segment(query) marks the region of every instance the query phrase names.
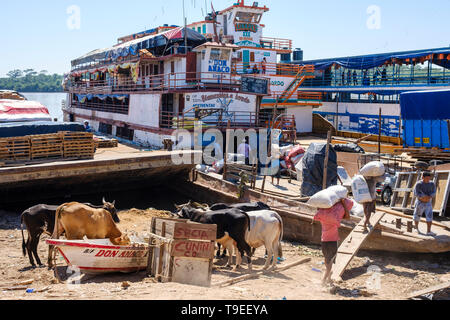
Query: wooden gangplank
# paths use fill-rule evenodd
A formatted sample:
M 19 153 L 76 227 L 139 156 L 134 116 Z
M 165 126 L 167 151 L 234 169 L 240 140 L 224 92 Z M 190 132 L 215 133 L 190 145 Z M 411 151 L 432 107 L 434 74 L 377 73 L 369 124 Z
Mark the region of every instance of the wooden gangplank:
M 422 296 L 428 294 L 434 293 L 438 291 L 444 290 L 450 287 L 450 281 L 443 283 L 432 287 L 409 294 L 407 298 L 410 299 L 411 299 Z
M 365 218 L 362 218 L 360 222 L 353 230 L 343 242 L 339 248 L 336 258 L 336 261 L 333 267 L 332 274 L 332 280 L 336 281 L 340 280 L 342 275 L 349 264 L 353 258 L 358 252 L 362 245 L 375 229 L 378 224 L 385 215 L 385 212 L 377 212 L 374 214 L 372 214 L 370 221 L 371 227 L 367 233 L 364 233 L 364 224 Z

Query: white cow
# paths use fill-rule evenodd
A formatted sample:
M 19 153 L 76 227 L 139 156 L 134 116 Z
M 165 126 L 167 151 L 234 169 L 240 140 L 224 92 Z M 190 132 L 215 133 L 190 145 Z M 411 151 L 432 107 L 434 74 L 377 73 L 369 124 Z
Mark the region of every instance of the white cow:
M 269 210 L 263 210 L 259 211 L 248 212 L 250 219 L 250 231 L 247 231 L 245 237 L 246 241 L 251 247 L 256 249 L 264 245 L 268 254 L 265 266 L 264 266 L 263 270 L 268 270 L 272 258 L 273 256 L 272 269 L 276 268 L 276 263 L 279 256 L 284 229 L 282 219 L 277 212 Z M 240 261 L 239 253 L 236 249 L 238 260 Z

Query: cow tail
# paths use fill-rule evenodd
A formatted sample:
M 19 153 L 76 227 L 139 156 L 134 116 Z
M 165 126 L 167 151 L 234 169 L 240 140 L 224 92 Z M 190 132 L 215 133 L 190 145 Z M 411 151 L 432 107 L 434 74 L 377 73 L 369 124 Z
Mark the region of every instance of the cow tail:
M 279 220 L 281 227 L 281 231 L 279 241 L 281 246 L 281 241 L 283 240 L 284 236 L 284 224 L 282 219 L 281 216 L 277 215 L 277 219 Z
M 55 215 L 55 222 L 54 229 L 52 235 L 52 239 L 56 239 L 58 235 L 57 236 L 58 230 L 59 217 L 61 213 L 64 209 L 66 205 L 67 204 L 64 204 L 57 208 Z
M 278 213 L 277 215 L 277 219 L 279 220 L 281 228 L 280 236 L 279 241 L 279 251 L 278 253 L 281 259 L 283 256 L 282 247 L 282 243 L 281 243 L 284 237 L 284 224 L 282 219 L 280 215 Z
M 249 216 L 248 213 L 244 212 L 245 217 L 246 216 L 248 223 L 248 231 L 251 231 L 251 221 Z
M 22 245 L 23 255 L 25 258 L 27 253 L 26 250 L 26 246 L 24 237 L 23 226 L 23 215 L 22 213 L 21 220 L 21 225 L 22 241 L 23 239 Z

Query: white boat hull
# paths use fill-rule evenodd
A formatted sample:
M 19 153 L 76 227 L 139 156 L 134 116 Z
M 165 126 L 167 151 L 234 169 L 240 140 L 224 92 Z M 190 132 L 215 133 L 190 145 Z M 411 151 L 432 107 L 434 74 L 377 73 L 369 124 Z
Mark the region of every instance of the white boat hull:
M 129 273 L 146 270 L 148 261 L 148 245 L 144 244 L 136 244 L 129 246 L 116 246 L 111 244 L 109 240 L 70 241 L 66 240 L 55 240 L 51 239 L 46 241 L 48 245 L 54 245 L 61 254 L 68 265 L 74 267 L 79 268 L 82 273 L 94 274 L 115 273 Z

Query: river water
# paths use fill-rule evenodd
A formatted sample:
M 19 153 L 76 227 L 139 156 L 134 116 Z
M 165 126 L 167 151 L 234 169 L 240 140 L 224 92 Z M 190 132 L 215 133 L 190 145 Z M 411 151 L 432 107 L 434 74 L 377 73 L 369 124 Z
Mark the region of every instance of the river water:
M 28 100 L 33 101 L 37 101 L 47 107 L 53 120 L 55 117 L 59 121 L 63 121 L 63 117 L 62 106 L 61 102 L 66 99 L 67 95 L 66 93 L 22 93 Z

